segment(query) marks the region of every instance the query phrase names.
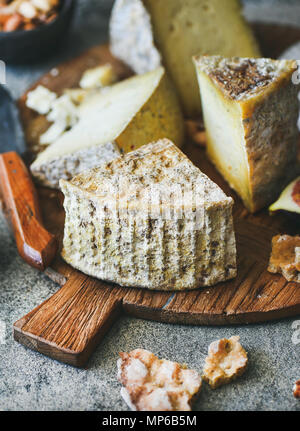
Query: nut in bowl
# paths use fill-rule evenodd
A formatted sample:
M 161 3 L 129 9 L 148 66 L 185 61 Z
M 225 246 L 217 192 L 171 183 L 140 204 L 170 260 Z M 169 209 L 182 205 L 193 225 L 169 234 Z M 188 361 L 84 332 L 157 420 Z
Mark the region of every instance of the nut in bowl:
M 20 30 L 32 30 L 41 25 L 46 24 L 57 18 L 62 2 L 59 0 L 0 0 L 0 30 L 10 32 Z
M 0 59 L 8 63 L 13 63 L 17 64 L 41 60 L 42 58 L 58 49 L 70 25 L 76 0 L 0 0 Z

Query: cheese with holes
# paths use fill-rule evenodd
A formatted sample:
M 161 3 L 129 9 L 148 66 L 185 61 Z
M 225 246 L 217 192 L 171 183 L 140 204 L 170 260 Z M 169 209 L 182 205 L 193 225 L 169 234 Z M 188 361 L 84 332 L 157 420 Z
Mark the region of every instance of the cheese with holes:
M 236 277 L 236 248 L 233 228 L 232 211 L 233 200 L 225 195 L 222 190 L 205 175 L 169 140 L 162 140 L 142 147 L 136 151 L 114 160 L 110 163 L 77 176 L 70 181 L 61 180 L 60 185 L 65 197 L 64 204 L 66 215 L 62 257 L 72 266 L 93 277 L 127 286 L 161 290 L 176 290 L 193 289 L 203 286 L 209 286 Z
M 137 73 L 144 73 L 157 67 L 162 62 L 175 83 L 187 115 L 191 117 L 198 115 L 201 111 L 201 105 L 198 91 L 196 76 L 192 61 L 192 56 L 205 54 L 210 55 L 241 56 L 260 57 L 260 52 L 250 29 L 241 14 L 241 6 L 239 0 L 165 0 L 161 1 L 153 0 L 116 0 L 113 8 L 110 25 L 110 41 L 113 54 L 124 61 Z
M 95 91 L 85 98 L 77 109 L 78 121 L 74 126 L 40 154 L 31 166 L 31 170 L 35 178 L 47 186 L 57 188 L 60 179 L 70 179 L 77 174 L 111 160 L 124 152 L 131 151 L 154 140 L 165 138 L 172 139 L 179 147 L 183 143 L 184 125 L 181 109 L 175 92 L 162 67 L 153 71 L 143 75 L 136 76 L 101 90 Z
M 254 212 L 259 210 L 274 201 L 285 186 L 295 175 L 298 169 L 297 162 L 297 154 L 299 134 L 297 124 L 299 102 L 297 97 L 299 88 L 294 82 L 293 77 L 298 64 L 294 61 L 240 58 L 225 58 L 218 56 L 204 56 L 194 58 L 198 74 L 207 138 L 207 152 L 209 157 L 230 185 L 241 197 L 249 211 Z

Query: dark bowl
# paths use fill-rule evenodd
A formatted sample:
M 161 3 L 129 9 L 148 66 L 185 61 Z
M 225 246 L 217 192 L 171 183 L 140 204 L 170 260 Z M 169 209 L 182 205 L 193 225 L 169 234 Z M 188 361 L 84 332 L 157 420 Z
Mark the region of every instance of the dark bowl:
M 50 55 L 59 49 L 70 26 L 75 4 L 75 0 L 64 0 L 57 18 L 48 24 L 44 24 L 32 30 L 17 30 L 13 32 L 0 32 L 0 60 L 10 64 L 21 64 L 38 61 Z

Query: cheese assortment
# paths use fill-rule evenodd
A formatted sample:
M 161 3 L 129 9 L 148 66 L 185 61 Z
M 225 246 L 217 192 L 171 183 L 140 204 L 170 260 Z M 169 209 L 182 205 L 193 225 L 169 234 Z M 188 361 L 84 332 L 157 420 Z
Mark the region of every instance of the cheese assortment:
M 236 277 L 236 247 L 232 216 L 233 200 L 225 195 L 222 190 L 200 171 L 174 144 L 167 140 L 162 140 L 143 147 L 99 167 L 76 176 L 70 181 L 60 180 L 60 186 L 65 197 L 64 204 L 66 215 L 62 255 L 66 262 L 83 272 L 94 277 L 121 285 L 162 290 L 176 290 L 195 289 L 202 286 L 210 286 Z
M 249 211 L 254 212 L 268 205 L 276 199 L 283 188 L 296 175 L 298 168 L 297 157 L 299 134 L 297 125 L 298 113 L 298 95 L 299 87 L 293 81 L 293 75 L 297 69 L 296 61 L 281 60 L 238 58 L 224 58 L 220 56 L 201 56 L 194 59 L 198 75 L 207 140 L 207 153 L 209 157 L 233 189 L 239 194 Z
M 197 88 L 197 79 L 192 60 L 192 56 L 202 54 L 213 55 L 257 57 L 261 54 L 250 29 L 241 14 L 241 6 L 239 0 L 166 0 L 162 1 L 152 0 L 115 0 L 110 25 L 110 40 L 112 53 L 126 63 L 137 73 L 144 73 L 163 64 L 174 81 L 184 107 L 185 114 L 190 117 L 199 115 L 201 111 L 201 104 Z
M 111 160 L 121 154 L 135 149 L 154 140 L 167 137 L 172 140 L 179 146 L 183 144 L 184 124 L 181 109 L 172 85 L 168 79 L 163 68 L 159 68 L 146 74 L 133 77 L 105 88 L 92 91 L 78 106 L 76 112 L 78 120 L 67 125 L 72 127 L 53 142 L 42 152 L 38 156 L 31 166 L 32 175 L 43 185 L 56 188 L 61 178 L 70 179 L 77 174 Z M 52 109 L 49 115 L 49 120 L 54 120 L 55 116 Z M 45 136 L 49 139 L 51 131 L 47 131 Z M 62 112 L 60 118 L 64 117 Z M 58 103 L 58 99 L 54 103 Z
M 269 208 L 272 212 L 282 208 L 299 213 L 299 178 L 282 191 L 299 171 L 297 156 L 299 131 L 297 127 L 299 86 L 293 78 L 297 68 L 297 61 L 260 58 L 259 49 L 250 30 L 242 17 L 239 0 L 163 0 L 115 0 L 110 23 L 110 45 L 112 53 L 129 65 L 138 75 L 120 82 L 113 66 L 107 63 L 85 71 L 79 83 L 79 88 L 65 89 L 60 96 L 41 86 L 28 94 L 27 106 L 46 118 L 51 127 L 39 135 L 39 154 L 31 166 L 32 175 L 44 186 L 61 189 L 65 196 L 66 219 L 62 255 L 67 263 L 93 277 L 127 286 L 158 290 L 185 290 L 214 285 L 234 278 L 237 274 L 235 237 L 232 216 L 233 202 L 180 151 L 186 129 L 199 145 L 206 146 L 208 156 L 233 189 L 237 192 L 250 212 L 255 212 L 281 198 Z M 199 116 L 184 123 L 181 104 L 187 117 Z

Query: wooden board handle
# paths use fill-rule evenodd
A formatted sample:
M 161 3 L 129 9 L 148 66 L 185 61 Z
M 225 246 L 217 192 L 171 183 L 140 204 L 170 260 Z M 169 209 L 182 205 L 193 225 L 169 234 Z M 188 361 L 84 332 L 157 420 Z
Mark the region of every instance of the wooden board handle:
M 92 353 L 108 330 L 121 313 L 123 290 L 117 287 L 111 287 L 104 283 L 94 280 L 83 274 L 75 272 L 63 287 L 47 300 L 14 324 L 14 339 L 27 347 L 60 361 L 78 367 L 84 367 Z
M 45 270 L 51 263 L 57 251 L 57 243 L 55 237 L 48 232 L 43 226 L 36 191 L 26 166 L 16 152 L 10 152 L 8 153 L 0 154 L 0 184 L 5 213 L 13 229 L 19 253 L 24 260 L 32 266 L 40 270 Z

